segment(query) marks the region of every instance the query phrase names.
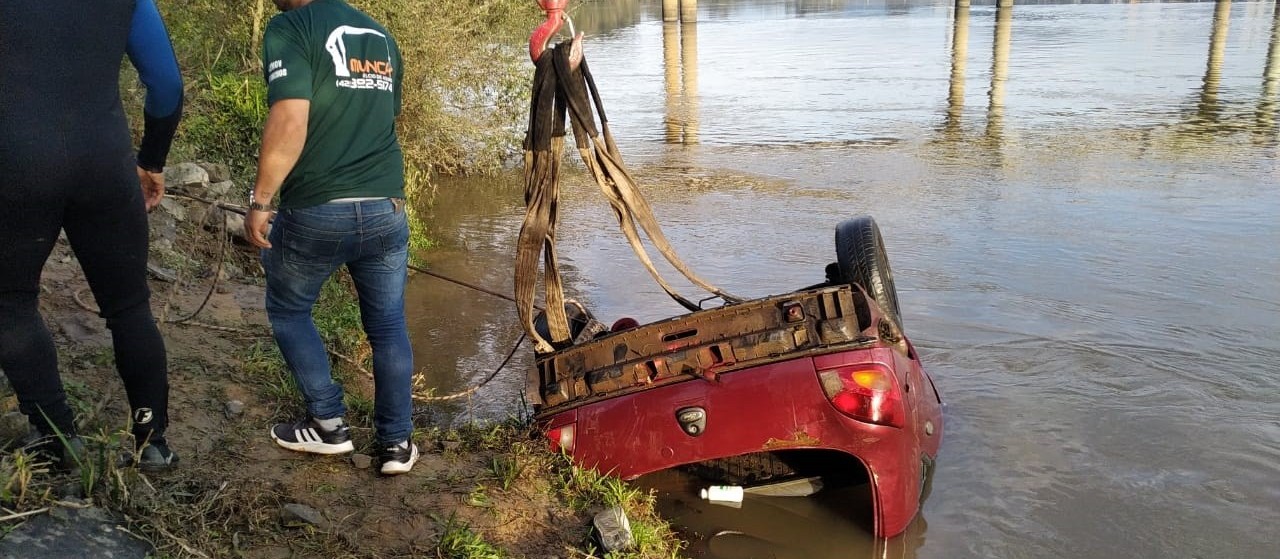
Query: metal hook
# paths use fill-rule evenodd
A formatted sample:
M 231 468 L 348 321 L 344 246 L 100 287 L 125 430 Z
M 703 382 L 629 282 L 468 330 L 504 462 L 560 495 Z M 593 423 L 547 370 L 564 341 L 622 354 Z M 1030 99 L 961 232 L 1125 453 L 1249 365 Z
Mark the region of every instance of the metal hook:
M 535 63 L 546 49 L 549 41 L 561 28 L 563 24 L 567 22 L 571 39 L 578 37 L 571 18 L 565 10 L 568 0 L 537 0 L 539 5 L 546 13 L 547 19 L 532 32 L 529 42 L 529 52 L 531 58 Z

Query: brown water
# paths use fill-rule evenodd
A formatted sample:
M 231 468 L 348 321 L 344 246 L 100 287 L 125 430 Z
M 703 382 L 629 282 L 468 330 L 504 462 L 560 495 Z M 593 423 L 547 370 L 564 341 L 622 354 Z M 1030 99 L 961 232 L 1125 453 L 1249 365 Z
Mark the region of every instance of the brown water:
M 1280 558 L 1280 129 L 1280 39 L 1274 2 L 976 5 L 964 13 L 946 2 L 702 1 L 697 25 L 662 24 L 656 1 L 591 3 L 574 11 L 619 144 L 677 250 L 705 277 L 731 292 L 756 296 L 787 291 L 821 280 L 823 266 L 834 259 L 833 228 L 842 218 L 871 213 L 885 234 L 907 329 L 946 402 L 947 431 L 929 499 L 907 534 L 885 542 L 870 538 L 858 488 L 790 499 L 749 497 L 740 509 L 703 505 L 685 480 L 659 480 L 663 512 L 700 538 L 689 555 L 712 557 L 991 557 Z M 606 322 L 625 315 L 648 321 L 680 313 L 633 258 L 596 187 L 577 174 L 566 179 L 558 244 L 568 289 Z M 409 301 L 418 360 L 442 394 L 473 385 L 495 368 L 519 336 L 512 304 L 420 275 L 413 280 Z M 432 269 L 509 293 L 515 239 L 523 213 L 519 177 L 444 184 L 428 220 L 444 246 L 427 256 Z M 441 418 L 490 419 L 519 414 L 527 345 L 509 371 L 468 399 L 432 408 Z

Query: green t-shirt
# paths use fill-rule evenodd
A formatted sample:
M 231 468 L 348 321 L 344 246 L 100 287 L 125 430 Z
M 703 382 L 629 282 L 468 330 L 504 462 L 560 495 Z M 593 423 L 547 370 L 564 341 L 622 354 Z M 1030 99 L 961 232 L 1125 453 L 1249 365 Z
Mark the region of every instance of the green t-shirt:
M 394 40 L 384 28 L 367 15 L 340 0 L 316 0 L 305 6 L 274 16 L 264 32 L 263 58 L 269 105 L 281 99 L 310 99 L 307 137 L 300 158 L 283 183 L 279 197 L 280 208 L 301 208 L 317 205 L 342 197 L 404 197 L 404 162 L 394 125 L 401 106 L 401 56 Z

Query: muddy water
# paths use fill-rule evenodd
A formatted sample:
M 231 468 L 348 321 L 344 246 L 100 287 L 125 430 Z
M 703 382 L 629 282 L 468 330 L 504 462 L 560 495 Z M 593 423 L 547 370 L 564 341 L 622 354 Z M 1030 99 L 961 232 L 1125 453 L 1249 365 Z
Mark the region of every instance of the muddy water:
M 754 296 L 783 292 L 821 280 L 823 266 L 834 259 L 833 228 L 842 218 L 871 213 L 885 234 L 907 329 L 946 402 L 947 431 L 930 496 L 909 532 L 886 542 L 872 539 L 858 487 L 799 499 L 749 497 L 740 509 L 703 505 L 686 479 L 658 479 L 662 510 L 696 537 L 690 555 L 709 557 L 1008 557 L 1272 558 L 1280 552 L 1280 263 L 1280 129 L 1280 40 L 1274 2 L 979 5 L 958 12 L 948 3 L 701 1 L 697 26 L 663 25 L 654 2 L 589 3 L 575 12 L 621 148 L 676 248 L 702 275 L 730 291 Z M 650 321 L 682 312 L 649 279 L 618 234 L 604 200 L 580 174 L 566 178 L 558 245 L 569 290 L 607 322 L 624 315 Z M 486 377 L 518 338 L 511 304 L 419 275 L 410 290 L 417 357 L 441 392 L 460 390 Z M 443 245 L 427 257 L 435 270 L 506 292 L 522 210 L 519 177 L 443 185 L 429 221 Z M 431 408 L 446 418 L 491 418 L 520 413 L 521 375 L 507 373 L 468 398 Z M 528 351 L 520 351 L 513 367 L 527 367 Z

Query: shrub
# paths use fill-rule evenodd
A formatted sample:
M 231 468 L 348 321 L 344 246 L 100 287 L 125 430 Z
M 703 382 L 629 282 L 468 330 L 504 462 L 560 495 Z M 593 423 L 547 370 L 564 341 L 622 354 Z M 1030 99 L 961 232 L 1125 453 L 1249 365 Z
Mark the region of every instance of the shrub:
M 535 3 L 527 0 L 352 0 L 352 4 L 384 23 L 396 38 L 404 59 L 404 104 L 399 129 L 411 192 L 430 193 L 430 177 L 437 173 L 453 174 L 486 173 L 499 169 L 517 153 L 522 134 L 531 64 L 527 62 L 525 47 L 528 34 L 542 19 Z M 226 162 L 243 181 L 255 167 L 261 127 L 266 111 L 259 49 L 262 30 L 277 10 L 266 0 L 255 0 L 247 6 L 232 0 L 158 0 L 186 81 L 187 99 L 186 114 L 174 148 L 174 159 L 205 159 Z M 131 70 L 124 73 L 125 90 L 138 100 L 132 113 L 137 117 L 142 93 Z M 140 134 L 141 118 L 134 118 L 135 134 Z

